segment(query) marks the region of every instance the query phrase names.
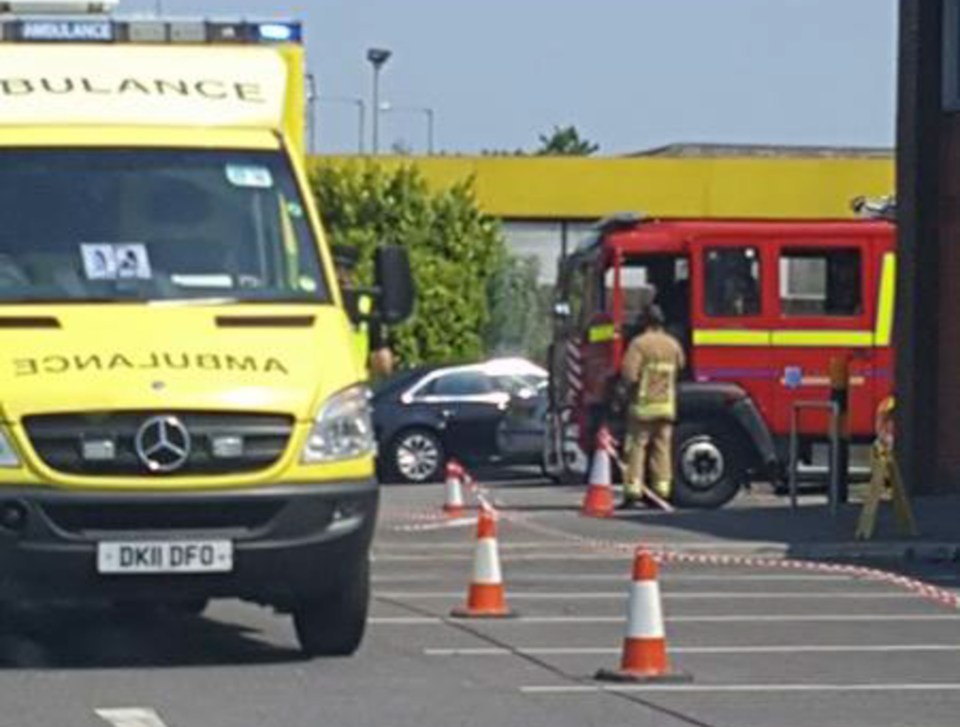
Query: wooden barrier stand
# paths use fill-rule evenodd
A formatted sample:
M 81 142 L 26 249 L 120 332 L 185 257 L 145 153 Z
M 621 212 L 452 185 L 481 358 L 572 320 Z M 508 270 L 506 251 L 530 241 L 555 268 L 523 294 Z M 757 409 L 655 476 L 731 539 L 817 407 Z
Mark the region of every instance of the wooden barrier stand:
M 876 439 L 873 445 L 871 465 L 871 479 L 855 534 L 855 539 L 864 540 L 871 539 L 875 531 L 877 515 L 880 503 L 889 489 L 894 508 L 895 518 L 899 532 L 914 536 L 918 533 L 910 502 L 904 487 L 898 464 L 894 454 L 894 424 L 893 413 L 895 405 L 893 396 L 884 400 L 878 408 L 876 416 Z

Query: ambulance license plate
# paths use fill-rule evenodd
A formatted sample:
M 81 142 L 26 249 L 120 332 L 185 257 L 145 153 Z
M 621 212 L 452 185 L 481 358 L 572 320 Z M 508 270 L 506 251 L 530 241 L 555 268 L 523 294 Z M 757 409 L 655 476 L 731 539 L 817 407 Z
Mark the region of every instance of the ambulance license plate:
M 233 542 L 226 540 L 211 541 L 153 541 L 99 542 L 97 552 L 97 573 L 116 575 L 221 573 L 233 571 Z

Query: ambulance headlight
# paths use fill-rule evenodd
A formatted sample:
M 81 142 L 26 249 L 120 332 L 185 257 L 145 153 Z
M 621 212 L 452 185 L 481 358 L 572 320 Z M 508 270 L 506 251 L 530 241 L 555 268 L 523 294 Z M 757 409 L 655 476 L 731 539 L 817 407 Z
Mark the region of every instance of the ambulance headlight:
M 20 466 L 20 460 L 12 444 L 9 434 L 6 433 L 2 426 L 0 426 L 0 468 L 15 468 Z
M 370 392 L 366 386 L 354 386 L 332 396 L 321 406 L 313 424 L 302 455 L 302 463 L 309 464 L 347 460 L 373 455 L 376 448 L 371 415 Z

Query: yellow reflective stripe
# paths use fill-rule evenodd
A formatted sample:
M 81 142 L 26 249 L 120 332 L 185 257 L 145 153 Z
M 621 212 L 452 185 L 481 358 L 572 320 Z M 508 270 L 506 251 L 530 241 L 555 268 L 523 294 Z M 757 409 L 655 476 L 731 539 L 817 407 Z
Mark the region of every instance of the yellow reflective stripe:
M 776 346 L 815 347 L 868 347 L 873 345 L 873 332 L 866 331 L 809 330 L 811 331 L 772 331 L 772 343 Z
M 373 310 L 373 300 L 371 296 L 367 294 L 361 294 L 358 299 L 358 303 L 357 304 L 359 313 L 363 315 L 369 315 Z
M 874 342 L 876 346 L 890 346 L 892 341 L 892 334 L 894 314 L 896 273 L 896 257 L 894 253 L 884 253 L 883 260 L 877 314 L 874 336 Z
M 616 334 L 616 327 L 613 323 L 591 327 L 588 332 L 588 341 L 591 343 L 599 343 L 613 340 Z
M 874 345 L 874 333 L 870 331 L 816 330 L 696 330 L 693 337 L 694 344 L 705 346 L 765 346 L 770 345 L 800 347 L 868 347 Z
M 695 330 L 693 334 L 694 345 L 715 346 L 739 346 L 748 345 L 765 346 L 770 344 L 770 332 L 761 330 Z

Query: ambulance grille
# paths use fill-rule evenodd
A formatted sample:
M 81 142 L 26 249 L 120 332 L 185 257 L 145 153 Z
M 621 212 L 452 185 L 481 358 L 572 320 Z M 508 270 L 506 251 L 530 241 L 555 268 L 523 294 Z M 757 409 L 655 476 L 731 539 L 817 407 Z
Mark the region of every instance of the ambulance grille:
M 249 473 L 267 469 L 278 461 L 286 449 L 293 430 L 293 417 L 276 415 L 226 413 L 125 411 L 96 413 L 39 415 L 24 418 L 24 428 L 36 453 L 47 466 L 60 473 L 99 477 L 157 477 L 210 476 Z M 182 465 L 171 471 L 163 473 L 152 471 L 137 453 L 135 443 L 137 433 L 146 422 L 157 416 L 174 416 L 186 429 L 190 437 L 189 454 Z M 217 452 L 217 444 L 227 439 L 233 441 L 233 452 Z M 103 444 L 109 442 L 113 456 L 103 457 Z M 101 451 L 99 456 L 89 454 L 91 445 Z

